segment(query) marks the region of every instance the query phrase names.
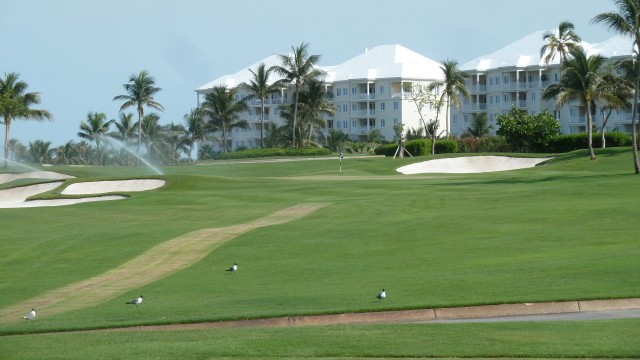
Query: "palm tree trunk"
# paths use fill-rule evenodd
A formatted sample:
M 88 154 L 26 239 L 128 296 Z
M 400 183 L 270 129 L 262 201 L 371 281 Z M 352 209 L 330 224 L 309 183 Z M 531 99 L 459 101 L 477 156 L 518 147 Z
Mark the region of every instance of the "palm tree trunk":
M 591 110 L 591 101 L 589 100 L 586 105 L 587 115 L 587 127 L 588 143 L 588 147 L 590 156 L 590 160 L 595 160 L 596 158 L 593 148 L 592 130 L 592 126 L 593 122 Z
M 226 131 L 226 130 L 224 126 L 222 128 L 222 132 L 223 148 L 223 152 L 226 153 L 227 151 Z
M 138 139 L 136 153 L 136 158 L 137 156 L 136 162 L 137 167 L 140 163 L 139 159 L 140 155 L 140 149 L 142 138 L 141 136 L 142 132 L 141 127 L 143 111 L 140 104 L 139 104 L 138 109 L 139 120 L 138 123 Z
M 296 147 L 295 138 L 296 124 L 297 118 L 298 102 L 299 88 L 300 90 L 299 82 L 301 81 L 297 81 L 296 84 L 295 98 L 294 109 L 293 123 L 292 136 L 292 148 Z
M 638 157 L 638 146 L 637 117 L 638 113 L 637 109 L 638 105 L 638 99 L 640 88 L 640 59 L 636 58 L 636 81 L 634 93 L 634 97 L 632 113 L 632 148 L 635 174 L 640 174 L 640 163 Z M 640 42 L 636 45 L 640 47 Z
M 264 146 L 263 136 L 264 128 L 264 98 L 261 98 L 261 122 L 260 141 L 260 147 L 263 148 Z
M 5 119 L 5 133 L 4 154 L 4 168 L 6 169 L 8 166 L 8 153 L 10 137 L 11 123 L 11 116 L 7 116 Z
M 445 127 L 446 125 L 447 140 L 449 137 L 450 130 L 449 132 L 450 125 L 449 123 L 450 121 L 450 110 L 449 112 L 450 106 L 450 95 L 447 95 L 446 117 L 446 122 Z

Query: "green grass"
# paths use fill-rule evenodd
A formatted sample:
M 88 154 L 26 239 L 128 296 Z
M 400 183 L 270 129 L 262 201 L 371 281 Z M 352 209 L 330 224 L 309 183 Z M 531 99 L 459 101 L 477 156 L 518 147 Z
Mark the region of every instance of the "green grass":
M 130 357 L 149 359 L 206 359 L 231 358 L 235 359 L 266 358 L 337 358 L 341 359 L 384 358 L 604 358 L 637 358 L 640 354 L 640 319 L 603 321 L 448 324 L 406 324 L 317 326 L 297 328 L 237 328 L 179 331 L 167 331 L 29 335 L 0 337 L 0 357 L 7 359 L 108 359 Z
M 160 190 L 133 194 L 126 200 L 48 208 L 0 209 L 0 295 L 0 309 L 70 283 L 98 275 L 121 264 L 160 243 L 193 230 L 239 224 L 295 204 L 318 202 L 331 204 L 301 220 L 277 226 L 261 228 L 242 235 L 225 244 L 193 266 L 103 304 L 50 317 L 42 316 L 32 323 L 0 324 L 0 334 L 82 329 L 145 324 L 193 322 L 277 316 L 562 300 L 640 297 L 640 249 L 637 242 L 638 177 L 633 175 L 630 149 L 597 150 L 598 160 L 589 161 L 585 151 L 563 154 L 543 167 L 498 173 L 472 174 L 398 175 L 394 168 L 424 159 L 363 158 L 343 160 L 340 174 L 337 159 L 275 163 L 234 163 L 164 167 L 166 186 Z M 93 179 L 157 176 L 145 168 L 54 167 L 47 169 Z M 123 304 L 142 292 L 146 302 L 136 309 Z M 104 335 L 55 335 L 70 342 Z M 240 263 L 240 272 L 230 276 L 223 271 L 232 261 Z M 0 344 L 18 344 L 27 337 L 0 338 Z M 374 296 L 384 286 L 389 298 L 381 303 Z M 513 325 L 494 325 L 496 335 Z M 549 326 L 549 331 L 564 333 L 559 324 Z M 364 328 L 385 333 L 385 325 Z M 334 331 L 322 328 L 297 331 Z M 621 351 L 637 348 L 622 345 Z M 376 356 L 362 351 L 360 356 Z

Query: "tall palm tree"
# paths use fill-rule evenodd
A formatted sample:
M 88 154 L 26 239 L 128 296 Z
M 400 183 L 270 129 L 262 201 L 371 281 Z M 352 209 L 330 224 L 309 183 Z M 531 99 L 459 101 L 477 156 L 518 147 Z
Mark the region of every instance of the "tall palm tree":
M 431 92 L 442 87 L 441 91 L 440 101 L 446 103 L 446 110 L 445 131 L 448 138 L 450 131 L 450 109 L 451 103 L 457 107 L 461 104 L 459 95 L 468 98 L 470 93 L 466 87 L 465 74 L 458 68 L 458 64 L 456 60 L 445 59 L 440 67 L 442 71 L 444 79 L 442 82 L 434 82 L 429 84 L 428 88 Z
M 592 134 L 593 130 L 593 115 L 595 108 L 595 101 L 610 98 L 612 94 L 603 90 L 602 83 L 602 68 L 606 61 L 605 57 L 598 55 L 592 55 L 588 57 L 582 48 L 577 47 L 570 50 L 569 54 L 570 56 L 562 65 L 562 75 L 559 83 L 553 84 L 549 86 L 543 91 L 542 98 L 545 100 L 550 100 L 557 97 L 557 106 L 561 107 L 569 101 L 575 100 L 580 102 L 582 106 L 586 109 L 587 123 L 588 144 L 590 159 L 595 161 L 596 157 L 593 148 Z
M 9 154 L 9 159 L 13 161 L 17 161 L 17 156 L 15 155 L 20 155 L 20 152 L 24 152 L 27 148 L 18 140 L 19 139 L 13 138 L 9 140 L 8 148 Z
M 192 161 L 191 155 L 193 151 L 193 145 L 197 144 L 201 146 L 207 140 L 208 134 L 211 130 L 207 124 L 204 113 L 201 109 L 197 108 L 191 110 L 190 113 L 184 115 L 184 118 L 186 126 L 186 135 L 189 140 L 189 161 Z
M 607 12 L 596 15 L 591 21 L 593 23 L 602 23 L 609 27 L 609 29 L 621 35 L 629 37 L 633 40 L 634 56 L 636 58 L 635 65 L 635 74 L 640 74 L 640 63 L 637 59 L 640 52 L 640 0 L 612 0 L 617 8 L 617 12 Z M 638 140 L 637 117 L 638 100 L 640 88 L 640 76 L 635 77 L 634 97 L 632 109 L 632 144 L 635 174 L 640 174 L 640 161 L 638 155 Z
M 265 63 L 258 64 L 257 71 L 250 69 L 249 70 L 254 77 L 248 82 L 243 85 L 253 94 L 248 98 L 250 99 L 254 97 L 259 99 L 261 104 L 261 121 L 260 142 L 260 146 L 263 147 L 264 137 L 264 117 L 265 113 L 264 100 L 268 95 L 279 92 L 282 85 L 280 82 L 274 82 L 269 85 L 269 80 L 270 74 L 276 69 L 272 67 L 267 68 Z
M 94 112 L 88 112 L 86 121 L 81 121 L 80 126 L 80 130 L 77 134 L 80 138 L 94 141 L 96 144 L 96 148 L 99 154 L 101 150 L 102 137 L 106 135 L 108 131 L 110 126 L 115 120 L 106 121 L 106 114 L 102 113 Z
M 31 106 L 40 103 L 40 94 L 36 92 L 26 92 L 28 85 L 26 82 L 18 80 L 19 74 L 12 72 L 4 75 L 4 78 L 0 78 L 0 117 L 2 117 L 5 127 L 4 156 L 4 169 L 8 166 L 8 158 L 11 124 L 13 119 L 38 120 L 36 121 L 53 120 L 51 113 L 46 110 L 38 109 L 32 109 Z
M 144 115 L 144 111 L 143 107 L 146 106 L 161 111 L 165 110 L 163 106 L 155 100 L 153 96 L 163 89 L 155 86 L 155 80 L 146 70 L 142 70 L 136 75 L 131 75 L 127 84 L 122 84 L 127 94 L 115 96 L 113 100 L 124 100 L 124 102 L 120 109 L 121 111 L 129 107 L 134 106 L 136 107 L 138 115 L 138 134 L 137 153 L 139 157 L 140 146 L 142 139 L 142 119 Z
M 327 128 L 327 121 L 321 116 L 324 115 L 334 116 L 336 112 L 335 106 L 330 101 L 334 95 L 330 92 L 327 92 L 324 87 L 322 82 L 317 80 L 312 80 L 307 82 L 307 88 L 300 95 L 301 120 L 304 124 L 307 130 L 307 146 L 309 146 L 315 129 L 323 128 Z
M 544 60 L 545 66 L 548 66 L 551 61 L 558 55 L 560 58 L 561 65 L 566 60 L 570 50 L 578 46 L 581 40 L 581 38 L 575 33 L 573 24 L 568 21 L 564 21 L 559 24 L 557 31 L 548 31 L 543 34 L 543 39 L 546 43 L 540 48 L 540 57 Z
M 468 137 L 481 138 L 489 135 L 491 130 L 493 129 L 493 126 L 488 124 L 488 118 L 486 113 L 478 113 L 472 120 L 471 126 L 467 128 L 464 134 L 462 134 L 462 137 Z
M 228 152 L 227 133 L 236 128 L 247 129 L 249 126 L 248 121 L 240 119 L 240 114 L 248 110 L 248 104 L 243 100 L 236 100 L 237 89 L 233 88 L 229 89 L 225 86 L 217 86 L 213 88 L 211 93 L 206 94 L 201 109 L 209 120 L 210 125 L 220 130 L 222 134 L 223 152 Z
M 611 95 L 601 100 L 600 105 L 602 116 L 601 141 L 601 147 L 606 149 L 606 140 L 605 136 L 607 123 L 614 110 L 621 109 L 628 111 L 631 107 L 631 99 L 633 95 L 633 78 L 630 73 L 626 71 L 626 67 L 633 68 L 632 61 L 627 61 L 630 59 L 624 59 L 615 63 L 606 63 L 601 75 L 602 79 L 598 91 L 604 93 L 608 93 Z M 622 76 L 618 73 L 620 71 L 624 72 Z
M 293 54 L 280 54 L 281 66 L 275 66 L 275 71 L 284 77 L 283 83 L 289 84 L 293 83 L 295 88 L 295 92 L 293 118 L 293 129 L 297 128 L 299 95 L 304 83 L 311 80 L 324 78 L 326 73 L 315 66 L 320 59 L 320 55 L 308 55 L 308 43 L 303 42 L 297 47 L 292 47 Z M 292 131 L 292 146 L 296 145 L 295 136 L 295 131 Z

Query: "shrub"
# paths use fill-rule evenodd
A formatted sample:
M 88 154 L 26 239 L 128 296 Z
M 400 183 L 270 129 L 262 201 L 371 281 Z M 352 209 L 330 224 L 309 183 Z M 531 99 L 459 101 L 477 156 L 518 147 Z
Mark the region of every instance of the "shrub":
M 392 156 L 394 155 L 396 150 L 397 150 L 397 144 L 383 144 L 374 149 L 374 153 L 377 155 Z
M 457 140 L 452 139 L 440 139 L 442 140 L 437 140 L 435 146 L 435 150 L 436 154 L 451 153 L 457 153 L 459 149 Z
M 413 156 L 424 156 L 430 154 L 431 146 L 431 140 L 427 139 L 416 139 L 409 141 L 405 142 L 405 149 Z
M 505 138 L 500 136 L 486 136 L 488 137 L 476 138 L 462 138 L 457 140 L 459 148 L 459 152 L 464 153 L 498 152 L 511 152 L 512 150 L 511 146 L 507 142 Z

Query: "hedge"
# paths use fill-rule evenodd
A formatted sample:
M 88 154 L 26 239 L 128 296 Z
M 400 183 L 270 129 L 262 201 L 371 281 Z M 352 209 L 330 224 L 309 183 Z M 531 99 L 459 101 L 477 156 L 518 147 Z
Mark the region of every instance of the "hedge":
M 215 157 L 216 160 L 241 159 L 248 158 L 275 157 L 279 157 L 284 156 L 284 157 L 297 156 L 327 156 L 332 154 L 331 150 L 324 148 L 293 148 L 295 149 L 287 148 L 252 148 L 243 150 L 217 154 Z
M 475 153 L 498 152 L 510 152 L 513 150 L 504 137 L 498 136 L 486 136 L 488 137 L 476 138 L 471 137 L 469 138 L 461 138 L 457 140 L 459 147 L 459 152 L 464 153 Z
M 548 152 L 561 153 L 588 148 L 588 142 L 587 133 L 577 133 L 579 134 L 561 135 L 552 139 L 549 144 Z M 617 132 L 609 132 L 605 134 L 605 145 L 609 147 L 631 146 L 631 138 L 629 134 Z M 600 148 L 602 144 L 601 139 L 601 133 L 593 133 L 592 139 L 594 148 Z

